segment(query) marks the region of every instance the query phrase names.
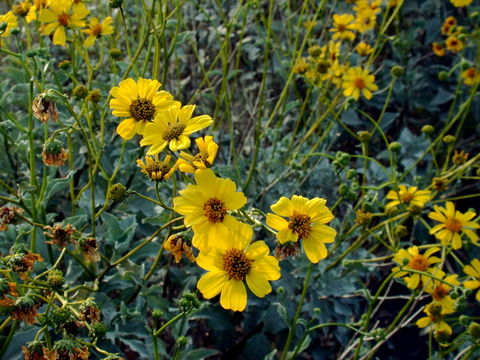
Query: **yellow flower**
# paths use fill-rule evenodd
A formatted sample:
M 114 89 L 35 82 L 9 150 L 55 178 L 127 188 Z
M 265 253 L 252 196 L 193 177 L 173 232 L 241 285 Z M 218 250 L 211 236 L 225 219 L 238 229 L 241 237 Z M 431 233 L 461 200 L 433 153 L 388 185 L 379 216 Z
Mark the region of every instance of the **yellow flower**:
M 297 59 L 292 69 L 292 72 L 296 74 L 303 74 L 308 70 L 309 66 L 305 58 L 302 57 Z
M 163 161 L 159 161 L 158 155 L 153 156 L 155 157 L 147 156 L 145 158 L 145 163 L 140 159 L 137 160 L 137 165 L 142 169 L 141 172 L 148 176 L 151 180 L 156 181 L 163 181 L 169 179 L 174 171 L 176 170 L 177 166 L 170 166 L 171 156 L 167 155 Z
M 381 12 L 381 8 L 382 0 L 357 0 L 354 7 L 354 11 L 358 13 L 359 12 L 370 11 L 374 13 L 374 14 L 378 14 Z
M 321 57 L 325 59 L 327 59 L 331 61 L 338 61 L 339 55 L 340 57 L 341 47 L 341 42 L 339 41 L 329 41 L 328 44 L 324 45 L 321 49 Z
M 446 246 L 452 243 L 453 249 L 458 249 L 462 247 L 461 235 L 465 234 L 469 237 L 471 241 L 475 243 L 478 241 L 478 237 L 474 230 L 480 228 L 480 225 L 470 220 L 476 216 L 476 213 L 472 211 L 468 211 L 464 214 L 457 210 L 452 202 L 447 202 L 446 207 L 434 206 L 434 212 L 430 212 L 428 215 L 431 219 L 435 220 L 441 223 L 441 224 L 435 226 L 430 230 L 430 234 L 435 234 L 436 238 L 439 239 L 442 245 Z
M 473 0 L 450 0 L 451 4 L 455 6 L 456 7 L 463 7 L 467 6 L 471 4 Z
M 193 254 L 191 247 L 186 239 L 179 234 L 174 234 L 169 237 L 165 242 L 163 246 L 165 250 L 171 252 L 175 259 L 175 263 L 179 263 L 183 255 L 192 262 L 197 262 Z
M 287 242 L 297 242 L 301 239 L 307 258 L 313 263 L 317 263 L 326 257 L 328 253 L 325 244 L 333 242 L 337 233 L 334 229 L 324 224 L 329 223 L 334 217 L 330 210 L 326 207 L 326 200 L 322 198 L 314 198 L 310 200 L 301 196 L 294 195 L 289 199 L 285 197 L 281 197 L 278 202 L 272 205 L 271 210 L 276 214 L 268 213 L 266 219 L 267 225 L 278 231 L 276 236 L 281 245 Z M 285 217 L 289 218 L 287 221 Z
M 473 67 L 467 69 L 461 73 L 461 78 L 464 79 L 464 84 L 467 85 L 472 86 L 478 84 L 480 81 L 480 71 L 477 69 Z
M 367 99 L 371 99 L 373 95 L 372 96 L 372 91 L 378 90 L 378 86 L 374 83 L 375 81 L 375 76 L 370 74 L 368 69 L 363 69 L 357 66 L 358 67 L 352 67 L 347 70 L 346 74 L 343 75 L 343 81 L 342 86 L 344 89 L 343 96 L 351 96 L 357 101 L 361 94 Z
M 338 39 L 351 40 L 355 40 L 355 33 L 351 30 L 355 30 L 355 25 L 352 23 L 355 19 L 353 15 L 349 14 L 333 14 L 333 27 L 329 31 L 334 33 L 332 37 L 334 40 Z
M 88 15 L 89 11 L 83 4 L 74 5 L 72 0 L 52 0 L 48 3 L 48 7 L 41 10 L 38 18 L 39 22 L 48 23 L 42 30 L 42 35 L 49 35 L 53 32 L 53 44 L 62 46 L 66 46 L 66 28 L 81 28 L 85 26 L 84 18 Z
M 445 272 L 439 269 L 435 269 L 435 271 L 431 273 L 436 277 L 445 281 L 445 282 L 440 281 L 436 279 L 431 278 L 424 283 L 424 291 L 432 295 L 433 301 L 440 304 L 444 309 L 454 311 L 455 307 L 455 301 L 449 296 L 449 292 L 452 290 L 452 286 L 458 286 L 460 283 L 457 279 L 458 275 L 452 275 L 446 276 Z
M 349 64 L 340 64 L 338 60 L 335 60 L 328 69 L 326 73 L 322 76 L 322 80 L 328 80 L 332 82 L 339 89 L 342 84 L 342 78 L 343 74 L 347 72 L 349 68 Z
M 431 200 L 431 192 L 428 190 L 420 190 L 416 187 L 408 187 L 408 188 L 404 185 L 400 185 L 398 191 L 390 190 L 387 194 L 386 199 L 393 200 L 387 204 L 385 208 L 389 209 L 400 204 L 400 203 L 404 204 L 413 205 L 418 207 L 423 208 L 425 204 Z
M 114 31 L 114 27 L 112 25 L 113 20 L 111 16 L 104 18 L 103 24 L 99 22 L 98 18 L 94 17 L 90 18 L 90 23 L 87 29 L 81 31 L 89 35 L 84 42 L 84 47 L 88 47 L 92 46 L 97 38 L 103 36 L 107 35 L 111 35 Z
M 375 27 L 376 23 L 376 14 L 371 10 L 363 10 L 365 11 L 358 12 L 354 23 L 355 28 L 358 32 L 363 33 L 373 29 Z
M 28 1 L 23 1 L 11 7 L 15 15 L 22 17 L 25 17 L 29 12 L 31 6 L 32 6 L 30 2 Z
M 446 34 L 450 34 L 450 32 L 451 28 L 457 25 L 457 21 L 455 17 L 451 16 L 448 16 L 444 21 L 441 28 L 441 33 L 445 35 Z
M 360 55 L 362 56 L 366 56 L 372 53 L 373 52 L 373 48 L 368 44 L 364 42 L 360 42 L 355 48 L 356 52 Z
M 5 23 L 6 24 L 6 28 L 1 32 L 0 33 L 0 37 L 6 37 L 10 35 L 11 29 L 18 27 L 17 18 L 12 11 L 10 11 L 5 14 L 1 15 L 0 16 L 0 24 Z
M 208 115 L 203 115 L 191 118 L 195 109 L 195 105 L 188 105 L 181 107 L 181 103 L 176 101 L 174 104 L 164 111 L 157 114 L 152 122 L 146 125 L 140 145 L 145 146 L 152 145 L 146 154 L 150 155 L 154 155 L 164 150 L 168 144 L 171 151 L 176 151 L 188 148 L 191 144 L 189 135 L 209 126 L 213 123 L 213 119 Z
M 37 19 L 37 13 L 42 9 L 46 8 L 47 6 L 48 0 L 33 0 L 33 5 L 30 7 L 29 12 L 26 17 L 27 24 Z
M 195 173 L 196 170 L 200 169 L 204 169 L 208 168 L 212 166 L 217 154 L 218 150 L 218 144 L 214 143 L 213 136 L 206 136 L 203 138 L 197 138 L 195 141 L 200 151 L 194 156 L 188 153 L 184 152 L 180 152 L 180 157 L 177 161 L 177 165 L 182 172 L 191 173 Z
M 272 291 L 269 281 L 280 279 L 280 269 L 277 259 L 269 255 L 270 250 L 263 240 L 251 243 L 253 231 L 249 225 L 239 223 L 237 227 L 228 233 L 228 241 L 220 243 L 218 247 L 207 252 L 201 251 L 196 259 L 199 266 L 208 271 L 198 282 L 197 287 L 205 298 L 209 299 L 214 297 L 220 293 L 220 303 L 223 308 L 235 311 L 242 311 L 246 308 L 247 300 L 247 293 L 244 281 L 250 290 L 257 296 L 262 298 Z
M 475 259 L 471 261 L 470 265 L 466 265 L 463 269 L 464 273 L 474 278 L 476 279 L 474 280 L 468 280 L 463 283 L 466 288 L 471 289 L 475 289 L 480 288 L 480 261 L 477 259 Z M 476 300 L 480 302 L 480 290 L 478 290 L 476 294 Z
M 432 49 L 435 55 L 441 57 L 445 55 L 445 48 L 442 44 L 435 42 L 433 43 L 432 44 Z
M 240 209 L 248 201 L 242 192 L 237 192 L 235 183 L 229 179 L 225 179 L 217 178 L 211 169 L 196 172 L 195 177 L 196 185 L 190 185 L 185 189 L 180 192 L 180 196 L 173 198 L 174 210 L 184 216 L 184 222 L 187 227 L 192 227 L 194 234 L 192 241 L 194 246 L 202 251 L 206 251 L 210 248 L 219 246 L 229 238 L 229 229 L 234 228 L 239 223 L 234 217 L 228 214 L 228 211 Z
M 449 36 L 445 41 L 446 48 L 450 51 L 454 53 L 459 53 L 457 52 L 461 51 L 464 47 L 463 41 L 458 38 L 454 36 Z
M 128 140 L 132 139 L 137 134 L 143 134 L 144 129 L 147 122 L 152 121 L 159 112 L 166 109 L 174 104 L 172 95 L 165 91 L 157 91 L 162 84 L 156 80 L 152 80 L 140 78 L 137 82 L 130 78 L 120 82 L 119 87 L 113 87 L 110 92 L 113 98 L 110 101 L 110 107 L 114 116 L 127 118 L 119 124 L 116 131 L 123 139 Z
M 441 305 L 437 303 L 433 302 L 425 306 L 424 312 L 428 315 L 425 317 L 423 317 L 416 321 L 416 325 L 420 328 L 424 328 L 431 325 L 435 333 L 444 332 L 448 333 L 449 335 L 453 332 L 451 328 L 444 320 L 444 315 L 453 313 L 454 311 L 451 309 L 446 309 Z
M 417 246 L 413 246 L 406 249 L 400 249 L 395 255 L 393 259 L 399 266 L 392 268 L 392 272 L 396 273 L 393 277 L 405 277 L 404 279 L 408 288 L 413 289 L 419 288 L 420 283 L 425 284 L 429 282 L 431 278 L 429 276 L 416 273 L 410 273 L 406 271 L 401 271 L 402 269 L 407 270 L 412 270 L 435 273 L 436 269 L 431 267 L 431 265 L 441 262 L 440 258 L 431 255 L 439 251 L 441 249 L 437 247 L 429 248 L 424 254 L 420 254 Z

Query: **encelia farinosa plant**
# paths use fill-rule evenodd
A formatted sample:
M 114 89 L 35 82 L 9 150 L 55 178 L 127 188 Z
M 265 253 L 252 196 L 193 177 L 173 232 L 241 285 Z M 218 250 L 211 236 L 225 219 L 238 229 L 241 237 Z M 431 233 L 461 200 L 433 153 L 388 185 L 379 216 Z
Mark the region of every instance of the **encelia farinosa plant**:
M 480 3 L 476 0 L 229 0 L 219 1 L 109 0 L 3 0 L 0 4 L 0 320 L 0 360 L 165 359 L 278 359 L 352 360 L 383 359 L 424 359 L 467 360 L 480 358 L 480 245 L 478 236 L 480 189 Z

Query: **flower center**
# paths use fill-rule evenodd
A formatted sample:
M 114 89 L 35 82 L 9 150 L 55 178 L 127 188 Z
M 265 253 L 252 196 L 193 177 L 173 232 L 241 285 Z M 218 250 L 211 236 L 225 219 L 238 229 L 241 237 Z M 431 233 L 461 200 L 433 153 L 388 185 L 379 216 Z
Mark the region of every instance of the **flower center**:
M 469 68 L 471 69 L 468 69 L 466 73 L 466 77 L 473 78 L 475 77 L 476 71 L 474 68 Z
M 288 226 L 293 232 L 298 234 L 299 238 L 303 239 L 309 236 L 311 229 L 310 225 L 311 223 L 311 217 L 305 214 L 302 214 L 294 212 L 292 216 Z
M 344 32 L 347 28 L 348 27 L 344 24 L 338 24 L 337 28 L 338 30 L 338 32 Z
M 457 41 L 455 40 L 451 40 L 450 43 L 451 46 L 453 47 L 457 46 Z
M 171 168 L 171 167 L 160 162 L 155 162 L 151 164 L 146 166 L 145 170 L 148 174 L 150 178 L 155 180 L 159 180 L 163 179 L 163 176 L 169 172 Z
M 227 210 L 226 210 L 223 202 L 215 198 L 210 198 L 204 205 L 204 213 L 205 215 L 211 223 L 216 223 L 223 222 L 225 216 L 227 212 Z
M 91 34 L 98 37 L 100 35 L 101 35 L 102 28 L 101 24 L 97 24 L 91 28 Z
M 68 14 L 64 13 L 62 13 L 62 14 L 58 16 L 58 23 L 63 26 L 67 26 L 69 25 L 70 17 Z
M 177 123 L 177 124 L 169 126 L 163 135 L 163 139 L 168 142 L 174 139 L 178 139 L 178 138 L 183 132 L 186 126 L 185 125 L 181 123 Z
M 463 227 L 463 226 L 462 222 L 454 218 L 450 219 L 449 218 L 445 224 L 445 227 L 449 230 L 453 232 L 460 232 Z
M 137 121 L 151 121 L 154 117 L 156 111 L 155 107 L 151 101 L 147 99 L 143 98 L 138 98 L 133 100 L 130 106 L 130 113 L 133 118 Z
M 223 259 L 223 268 L 228 275 L 230 279 L 244 281 L 247 275 L 250 271 L 253 260 L 248 259 L 243 251 L 236 249 L 230 249 L 224 254 Z
M 427 258 L 426 258 L 422 255 L 418 255 L 411 258 L 408 265 L 409 265 L 410 268 L 419 271 L 424 271 L 428 268 L 429 264 L 429 262 Z
M 411 193 L 407 192 L 400 194 L 400 200 L 405 203 L 409 203 L 414 197 L 415 196 Z
M 366 86 L 365 82 L 363 78 L 357 78 L 354 80 L 354 84 L 356 88 L 360 89 L 364 89 Z
M 440 301 L 447 296 L 448 292 L 443 286 L 439 285 L 434 290 L 432 294 L 433 299 L 437 301 Z

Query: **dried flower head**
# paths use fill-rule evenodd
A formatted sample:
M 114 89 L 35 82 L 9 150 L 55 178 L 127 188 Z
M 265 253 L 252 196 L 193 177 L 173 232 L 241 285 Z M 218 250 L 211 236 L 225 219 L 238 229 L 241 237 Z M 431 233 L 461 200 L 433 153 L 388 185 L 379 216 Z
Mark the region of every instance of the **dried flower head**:
M 194 257 L 190 243 L 187 239 L 179 234 L 175 234 L 170 236 L 167 240 L 164 245 L 164 249 L 171 252 L 175 259 L 176 264 L 181 260 L 183 255 L 192 262 L 195 262 L 195 257 Z
M 87 347 L 82 347 L 80 343 L 75 340 L 65 339 L 56 341 L 52 349 L 50 350 L 45 349 L 45 360 L 88 360 L 90 354 Z
M 28 277 L 26 273 L 33 269 L 35 261 L 43 261 L 44 259 L 38 254 L 25 250 L 11 250 L 9 255 L 5 257 L 4 261 L 7 266 L 13 270 L 11 271 L 18 273 L 21 279 L 24 280 Z
M 47 237 L 51 239 L 50 241 L 46 241 L 46 243 L 51 245 L 55 244 L 61 249 L 65 248 L 68 244 L 72 243 L 76 243 L 79 235 L 78 231 L 73 227 L 69 224 L 63 227 L 60 223 L 52 227 L 50 226 L 45 226 L 44 228 L 45 232 L 44 233 Z
M 7 225 L 12 223 L 16 215 L 22 214 L 23 213 L 23 209 L 15 207 L 16 206 L 4 206 L 0 208 L 0 231 L 5 231 L 8 229 Z
M 275 258 L 279 260 L 284 260 L 289 257 L 293 256 L 297 256 L 300 252 L 299 242 L 287 242 L 283 244 L 279 243 L 278 242 L 274 252 Z
M 24 358 L 22 359 L 27 360 L 43 360 L 45 359 L 44 354 L 44 345 L 47 345 L 46 344 L 40 341 L 30 341 L 32 342 L 27 342 L 25 346 L 22 346 L 22 351 Z
M 65 160 L 68 160 L 68 155 L 65 151 L 63 147 L 61 142 L 57 140 L 49 140 L 43 145 L 42 158 L 44 163 L 48 166 L 61 166 L 65 164 Z
M 432 187 L 437 191 L 444 191 L 448 189 L 448 179 L 440 177 L 434 177 L 432 180 Z
M 457 165 L 461 165 L 465 164 L 468 159 L 469 154 L 467 152 L 466 154 L 464 150 L 459 151 L 455 150 L 452 160 L 453 164 Z
M 33 100 L 32 105 L 33 115 L 42 122 L 47 122 L 50 120 L 54 122 L 58 121 L 58 112 L 55 104 L 48 95 L 44 93 L 39 95 Z
M 96 240 L 96 238 L 92 237 L 87 237 L 85 238 L 81 238 L 79 241 L 79 245 L 83 255 L 86 260 L 92 262 L 96 262 L 100 261 L 100 256 L 98 252 L 98 246 Z
M 12 306 L 15 302 L 15 301 L 18 296 L 18 294 L 16 290 L 16 283 L 13 283 L 9 282 L 5 279 L 0 279 L 0 306 L 4 307 L 8 307 Z
M 92 298 L 88 298 L 87 300 L 80 305 L 79 311 L 80 315 L 80 319 L 83 321 L 88 321 L 92 323 L 97 322 L 99 322 L 101 318 L 101 311 L 97 304 L 94 302 Z
M 35 321 L 37 315 L 37 311 L 39 304 L 32 298 L 28 296 L 23 296 L 16 299 L 15 303 L 11 311 L 11 315 L 12 319 L 17 320 L 25 321 L 27 324 L 32 325 Z

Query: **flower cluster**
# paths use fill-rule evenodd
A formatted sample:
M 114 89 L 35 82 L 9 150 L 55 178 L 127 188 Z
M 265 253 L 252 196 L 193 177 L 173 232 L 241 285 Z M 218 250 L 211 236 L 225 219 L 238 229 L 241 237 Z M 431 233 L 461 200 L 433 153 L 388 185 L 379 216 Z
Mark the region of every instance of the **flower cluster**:
M 33 2 L 27 1 L 22 2 L 13 6 L 12 11 L 0 16 L 0 23 L 7 23 L 6 27 L 0 34 L 2 38 L 10 35 L 12 29 L 18 27 L 18 21 L 17 16 L 24 18 L 26 23 L 37 22 L 40 26 L 40 34 L 51 37 L 53 45 L 66 46 L 67 41 L 73 42 L 77 39 L 81 39 L 83 34 L 87 35 L 83 42 L 83 46 L 90 47 L 94 45 L 95 40 L 103 36 L 114 34 L 113 19 L 109 16 L 100 21 L 97 17 L 87 18 L 91 11 L 86 6 L 81 0 L 33 0 Z

